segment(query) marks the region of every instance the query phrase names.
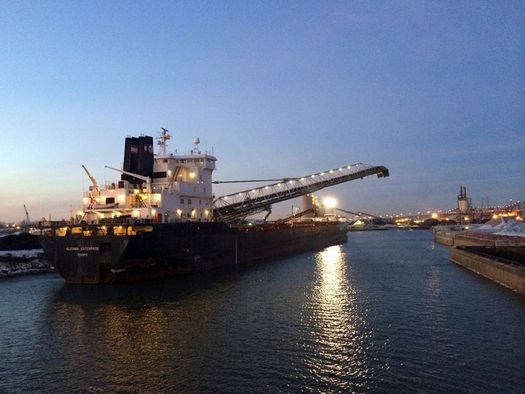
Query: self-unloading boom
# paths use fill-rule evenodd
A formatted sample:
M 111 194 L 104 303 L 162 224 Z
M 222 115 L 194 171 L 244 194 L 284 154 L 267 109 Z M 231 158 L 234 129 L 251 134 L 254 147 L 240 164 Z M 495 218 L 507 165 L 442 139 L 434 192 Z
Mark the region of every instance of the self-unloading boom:
M 299 178 L 290 178 L 289 180 L 232 194 L 219 197 L 214 202 L 213 216 L 218 220 L 229 222 L 235 221 L 250 215 L 270 209 L 270 205 L 317 191 L 326 187 L 376 174 L 379 177 L 389 177 L 389 170 L 383 166 L 374 166 L 361 163 L 341 167 L 323 172 L 304 176 Z

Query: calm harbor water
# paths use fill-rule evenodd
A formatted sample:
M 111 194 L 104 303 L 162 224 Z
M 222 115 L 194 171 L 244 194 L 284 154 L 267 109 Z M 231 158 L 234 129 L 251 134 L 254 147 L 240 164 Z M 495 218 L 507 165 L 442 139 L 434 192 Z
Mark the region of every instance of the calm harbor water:
M 525 385 L 525 299 L 516 294 L 449 262 L 445 248 L 434 244 L 428 231 L 385 231 L 350 233 L 346 244 L 241 270 L 153 282 L 107 286 L 67 286 L 55 273 L 0 280 L 0 392 L 95 392 L 99 391 L 284 392 L 309 391 L 347 392 L 396 391 L 523 392 Z

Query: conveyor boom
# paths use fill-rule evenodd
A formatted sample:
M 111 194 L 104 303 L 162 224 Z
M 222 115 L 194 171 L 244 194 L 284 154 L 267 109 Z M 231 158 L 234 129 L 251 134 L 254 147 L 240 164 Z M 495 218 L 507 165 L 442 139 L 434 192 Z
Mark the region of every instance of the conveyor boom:
M 231 222 L 268 209 L 273 204 L 314 192 L 330 186 L 376 174 L 379 177 L 385 177 L 389 176 L 389 170 L 383 166 L 375 166 L 359 163 L 334 169 L 324 172 L 313 174 L 298 178 L 291 178 L 285 182 L 281 182 L 236 193 L 219 197 L 214 202 L 213 216 L 217 219 Z

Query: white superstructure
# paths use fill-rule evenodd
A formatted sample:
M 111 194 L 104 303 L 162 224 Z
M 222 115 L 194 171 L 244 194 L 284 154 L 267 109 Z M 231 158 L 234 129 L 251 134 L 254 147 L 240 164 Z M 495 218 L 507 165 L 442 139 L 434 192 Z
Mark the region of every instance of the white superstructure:
M 100 188 L 93 177 L 86 171 L 93 184 L 89 192 L 85 193 L 83 201 L 83 220 L 89 222 L 97 222 L 101 219 L 129 218 L 138 219 L 153 219 L 160 222 L 195 221 L 211 221 L 213 204 L 212 181 L 212 174 L 215 169 L 216 158 L 210 154 L 199 150 L 200 139 L 196 138 L 193 147 L 188 154 L 179 154 L 167 153 L 167 142 L 171 137 L 164 128 L 162 134 L 157 138 L 159 147 L 159 154 L 153 155 L 153 176 L 149 177 L 118 169 L 107 167 L 127 175 L 132 181 L 122 179 Z

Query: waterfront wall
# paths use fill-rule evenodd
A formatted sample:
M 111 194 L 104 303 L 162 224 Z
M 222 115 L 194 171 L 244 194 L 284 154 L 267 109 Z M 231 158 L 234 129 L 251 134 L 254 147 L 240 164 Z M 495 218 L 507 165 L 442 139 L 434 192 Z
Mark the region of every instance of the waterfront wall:
M 500 235 L 488 233 L 466 232 L 460 232 L 455 234 L 453 241 L 453 245 L 456 247 L 465 246 L 478 246 L 495 248 L 520 247 L 525 247 L 525 237 L 519 236 Z
M 525 267 L 512 265 L 499 262 L 492 258 L 483 256 L 466 250 L 453 247 L 449 249 L 450 258 L 453 262 L 479 274 L 513 290 L 525 296 Z
M 434 240 L 439 243 L 446 246 L 453 246 L 454 244 L 454 233 L 446 232 L 435 232 L 434 235 Z

